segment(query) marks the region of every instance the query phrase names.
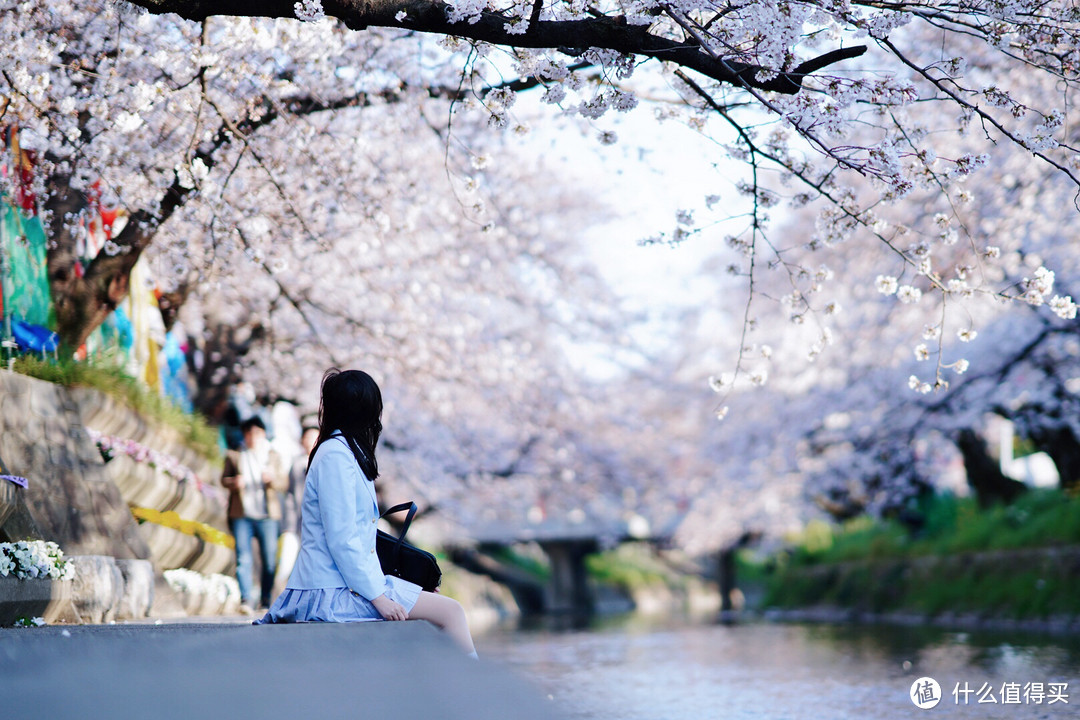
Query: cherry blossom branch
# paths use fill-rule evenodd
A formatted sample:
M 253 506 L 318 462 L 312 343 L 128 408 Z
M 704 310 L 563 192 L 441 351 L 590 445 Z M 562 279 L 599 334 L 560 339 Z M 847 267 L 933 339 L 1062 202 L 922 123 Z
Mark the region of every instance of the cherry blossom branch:
M 799 85 L 788 94 L 796 94 L 801 88 L 802 79 L 814 71 L 821 69 L 831 63 L 823 61 L 827 56 L 855 58 L 862 55 L 866 50 L 866 46 L 857 46 L 850 48 L 843 48 L 806 62 L 802 64 L 789 73 L 778 73 L 772 82 L 780 82 L 783 75 L 799 77 Z M 795 128 L 801 136 L 839 164 L 866 175 L 866 168 L 856 164 L 836 153 L 834 148 L 817 137 L 811 129 L 795 124 Z M 690 20 L 684 17 L 669 6 L 664 11 L 691 36 L 701 48 L 719 63 L 729 65 L 727 61 L 715 51 Z M 784 117 L 785 113 L 774 103 L 764 96 L 760 91 L 786 92 L 773 87 L 763 87 L 756 82 L 752 83 L 739 73 L 741 87 L 751 94 L 760 104 L 780 117 Z
M 310 317 L 302 305 L 300 300 L 280 281 L 279 274 L 274 272 L 266 263 L 264 259 L 258 258 L 253 258 L 256 263 L 275 284 L 280 294 L 300 315 L 312 333 L 314 339 L 325 352 L 332 365 L 338 365 L 340 361 L 336 358 L 332 347 L 322 340 L 322 336 L 316 324 Z M 253 252 L 253 247 L 243 230 L 237 226 L 236 232 L 246 250 Z
M 982 122 L 990 124 L 1000 133 L 1018 146 L 1028 149 L 1031 153 L 1059 171 L 1080 187 L 1080 180 L 1071 170 L 1048 156 L 1042 151 L 1030 148 L 1026 142 L 1007 129 L 994 117 L 979 106 L 968 101 L 957 92 L 946 87 L 942 81 L 928 72 L 926 68 L 921 67 L 914 63 L 887 38 L 880 38 L 879 43 L 886 48 L 901 62 L 924 78 L 958 105 L 979 116 Z
M 879 232 L 873 229 L 859 213 L 852 212 L 843 200 L 830 192 L 823 181 L 816 181 L 801 170 L 757 145 L 741 125 L 734 120 L 722 105 L 717 102 L 707 91 L 683 73 L 675 72 L 685 84 L 700 97 L 734 129 L 746 143 L 751 154 L 767 159 L 778 167 L 789 173 L 828 201 L 846 217 L 869 231 L 879 240 L 899 256 L 907 265 L 916 265 L 908 256 L 891 241 Z
M 601 48 L 625 54 L 650 57 L 691 69 L 715 80 L 741 88 L 747 87 L 784 94 L 797 94 L 807 75 L 830 65 L 859 56 L 866 50 L 865 46 L 838 49 L 807 61 L 790 71 L 774 73 L 757 65 L 715 57 L 700 43 L 684 43 L 650 33 L 648 27 L 626 23 L 625 18 L 602 15 L 580 20 L 536 20 L 524 33 L 512 31 L 511 26 L 518 18 L 496 12 L 486 11 L 461 22 L 450 21 L 450 6 L 437 0 L 327 0 L 323 5 L 325 15 L 339 19 L 346 27 L 355 30 L 377 27 L 395 28 L 467 38 L 500 46 L 538 49 L 571 48 Z M 290 0 L 259 2 L 255 0 L 132 0 L 154 14 L 174 13 L 185 19 L 199 21 L 214 15 L 278 18 L 296 18 L 294 2 Z M 768 71 L 772 77 L 764 80 L 757 76 Z
M 996 368 L 977 374 L 969 375 L 964 382 L 959 384 L 949 393 L 936 402 L 926 405 L 921 416 L 925 417 L 944 410 L 951 410 L 954 403 L 959 403 L 958 407 L 967 409 L 963 401 L 963 396 L 969 388 L 977 387 L 980 380 L 991 379 L 995 385 L 1003 383 L 1011 370 L 1034 353 L 1045 340 L 1053 335 L 1064 333 L 1074 333 L 1073 329 L 1050 325 L 1045 319 L 1039 318 L 1047 325 L 1033 339 L 1017 351 L 1005 358 L 1001 359 Z

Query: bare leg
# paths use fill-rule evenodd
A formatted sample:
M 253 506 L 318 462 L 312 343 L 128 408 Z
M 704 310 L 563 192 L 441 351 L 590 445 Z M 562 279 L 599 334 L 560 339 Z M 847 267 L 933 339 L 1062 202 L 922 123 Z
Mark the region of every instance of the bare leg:
M 418 600 L 409 614 L 409 620 L 426 620 L 431 622 L 448 634 L 465 653 L 471 653 L 475 650 L 464 611 L 461 605 L 454 599 L 425 591 L 420 593 Z

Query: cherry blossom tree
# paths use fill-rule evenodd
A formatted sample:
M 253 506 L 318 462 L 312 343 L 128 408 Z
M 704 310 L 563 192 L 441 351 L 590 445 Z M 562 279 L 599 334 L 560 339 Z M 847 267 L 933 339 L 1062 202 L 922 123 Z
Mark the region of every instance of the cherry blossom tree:
M 1074 107 L 1078 11 L 1073 3 L 990 0 L 962 4 L 750 1 L 734 3 L 516 3 L 397 1 L 362 4 L 157 1 L 131 3 L 79 2 L 0 2 L 0 122 L 19 126 L 22 144 L 36 154 L 35 185 L 50 232 L 49 268 L 61 336 L 76 348 L 128 290 L 130 268 L 146 254 L 195 331 L 246 324 L 250 335 L 241 369 L 259 383 L 303 383 L 296 369 L 370 358 L 387 364 L 391 387 L 416 379 L 400 400 L 402 462 L 441 473 L 433 502 L 450 502 L 479 478 L 530 472 L 557 478 L 576 461 L 590 480 L 547 493 L 572 506 L 618 495 L 637 507 L 669 467 L 680 467 L 679 481 L 654 504 L 668 508 L 700 493 L 722 458 L 749 493 L 764 477 L 798 479 L 826 397 L 889 397 L 909 381 L 922 403 L 904 427 L 928 429 L 925 412 L 976 358 L 959 353 L 1002 313 L 993 302 L 973 309 L 968 300 L 1017 298 L 1036 307 L 1037 324 L 1075 318 L 1066 248 L 1077 188 Z M 713 386 L 726 395 L 738 383 L 775 385 L 780 398 L 798 397 L 804 418 L 786 429 L 791 444 L 770 454 L 763 406 L 734 396 L 717 404 L 760 420 L 753 441 L 719 439 L 685 419 L 687 391 L 713 370 L 654 355 L 657 372 L 681 373 L 687 385 L 636 382 L 633 393 L 668 430 L 634 418 L 637 404 L 572 381 L 558 359 L 559 335 L 538 330 L 553 318 L 584 332 L 604 332 L 603 300 L 568 318 L 552 300 L 569 291 L 577 302 L 599 290 L 550 232 L 533 232 L 527 202 L 534 173 L 491 175 L 483 167 L 501 140 L 527 131 L 516 97 L 536 93 L 554 116 L 576 115 L 603 144 L 619 140 L 612 117 L 648 105 L 697 129 L 746 170 L 745 179 L 706 178 L 700 190 L 712 213 L 677 212 L 675 229 L 652 242 L 722 242 L 733 250 L 729 346 L 738 359 L 716 358 Z M 79 242 L 95 202 L 124 208 L 124 223 L 95 257 L 78 258 Z M 854 444 L 874 472 L 913 465 L 911 434 L 886 447 Z M 796 493 L 786 483 L 780 497 L 753 507 L 726 493 L 718 500 L 765 517 L 789 517 Z M 512 423 L 481 422 L 491 400 L 504 410 L 545 407 Z M 784 342 L 763 338 L 774 329 L 761 300 L 780 300 Z M 518 486 L 521 508 L 543 507 L 539 489 Z M 775 369 L 808 355 L 819 360 L 804 374 Z M 829 361 L 830 346 L 844 343 L 851 363 Z M 797 219 L 797 232 L 774 221 L 779 214 Z M 541 192 L 562 213 L 574 204 Z M 888 403 L 876 407 L 879 421 L 896 416 Z M 614 450 L 648 436 L 633 455 Z M 1055 213 L 1033 211 L 1042 197 Z
M 278 117 L 405 97 L 419 105 L 433 96 L 470 98 L 496 127 L 514 128 L 514 92 L 542 85 L 545 100 L 594 122 L 610 111 L 627 111 L 654 92 L 683 105 L 686 118 L 725 145 L 732 156 L 749 164 L 750 179 L 738 187 L 754 204 L 744 232 L 731 235 L 729 243 L 748 254 L 747 274 L 778 261 L 766 230 L 769 211 L 785 198 L 798 205 L 820 197 L 830 203 L 810 244 L 828 247 L 854 234 L 887 245 L 914 275 L 926 259 L 903 245 L 904 229 L 882 219 L 882 205 L 922 188 L 959 193 L 957 183 L 984 164 L 994 145 L 1018 145 L 1075 187 L 1066 113 L 1074 79 L 1076 8 L 1070 3 L 989 1 L 942 7 L 914 3 L 754 2 L 723 4 L 518 3 L 505 7 L 478 2 L 285 3 L 210 3 L 171 0 L 136 4 L 165 17 L 160 23 L 119 6 L 77 5 L 62 13 L 52 4 L 11 3 L 6 115 L 34 132 L 51 165 L 45 170 L 57 238 L 82 200 L 63 191 L 65 172 L 75 178 L 75 192 L 94 173 L 132 210 L 131 221 L 113 242 L 124 251 L 90 269 L 84 284 L 57 270 L 54 284 L 89 285 L 98 301 L 58 307 L 62 334 L 74 343 L 124 288 L 124 270 L 176 210 L 229 172 L 224 147 L 271 168 L 275 158 L 256 144 Z M 161 161 L 126 169 L 115 154 L 93 150 L 120 139 L 154 146 Z M 945 295 L 961 291 L 933 267 L 911 290 Z M 974 128 L 983 141 L 975 151 L 956 153 L 948 132 L 958 126 Z M 1052 101 L 1029 95 L 1030 78 L 1056 80 L 1062 89 Z M 850 176 L 872 179 L 874 194 L 853 192 Z M 446 36 L 441 55 L 420 39 L 424 33 Z M 700 227 L 687 217 L 671 241 Z M 110 177 L 110 163 L 126 173 L 126 185 Z M 165 107 L 191 119 L 182 127 Z M 964 248 L 971 261 L 988 248 Z M 1059 295 L 1058 306 L 1069 312 L 1072 300 Z M 144 177 L 143 188 L 129 186 L 137 174 Z M 257 18 L 289 18 L 269 25 Z M 932 237 L 933 225 L 916 230 Z
M 1075 77 L 1077 9 L 1072 3 L 987 1 L 951 6 L 845 2 L 641 3 L 586 6 L 576 3 L 393 2 L 357 4 L 209 2 L 174 1 L 138 3 L 154 13 L 174 13 L 197 22 L 214 15 L 300 18 L 317 27 L 332 24 L 375 36 L 377 27 L 450 36 L 449 47 L 461 46 L 458 64 L 464 84 L 478 89 L 494 126 L 510 126 L 513 118 L 512 91 L 487 95 L 493 75 L 517 74 L 520 83 L 544 85 L 545 100 L 590 119 L 631 108 L 663 79 L 668 98 L 684 104 L 688 118 L 725 144 L 732 156 L 749 164 L 752 177 L 739 188 L 754 204 L 745 231 L 728 239 L 750 257 L 748 272 L 781 261 L 765 229 L 770 210 L 785 198 L 798 205 L 820 197 L 829 203 L 810 242 L 815 247 L 831 246 L 853 235 L 883 243 L 920 282 L 896 284 L 903 301 L 925 293 L 949 295 L 961 292 L 938 268 L 926 268 L 926 255 L 906 247 L 905 234 L 914 231 L 933 238 L 938 234 L 931 217 L 920 227 L 899 227 L 883 218 L 883 205 L 922 189 L 959 194 L 961 181 L 986 163 L 994 145 L 1018 145 L 1075 189 L 1074 152 L 1067 137 L 1067 111 Z M 973 128 L 983 141 L 958 154 L 949 134 L 957 129 Z M 1061 85 L 1054 99 L 1028 91 L 1047 80 Z M 850 176 L 871 179 L 874 193 L 855 192 Z M 586 83 L 580 64 L 603 68 L 597 80 Z M 988 248 L 964 247 L 970 265 Z M 1058 295 L 1057 306 L 1071 313 L 1071 298 Z M 695 230 L 689 219 L 669 240 Z
M 931 217 L 946 240 L 951 234 L 995 248 L 995 263 L 980 263 L 964 272 L 991 278 L 996 285 L 1021 293 L 1022 303 L 1001 303 L 1000 297 L 967 289 L 948 302 L 896 302 L 897 282 L 874 281 L 880 259 L 849 243 L 830 255 L 828 267 L 812 268 L 805 248 L 785 253 L 795 271 L 761 281 L 758 295 L 784 299 L 785 314 L 761 316 L 741 352 L 751 374 L 769 374 L 769 390 L 731 392 L 730 378 L 714 378 L 714 384 L 728 396 L 730 421 L 714 450 L 724 469 L 693 507 L 682 532 L 688 541 L 724 544 L 737 536 L 738 523 L 729 524 L 725 541 L 709 523 L 755 494 L 739 490 L 748 473 L 764 488 L 794 477 L 796 489 L 789 518 L 806 519 L 811 502 L 832 517 L 842 519 L 869 512 L 919 522 L 915 499 L 934 488 L 961 490 L 966 482 L 982 502 L 1010 501 L 1024 486 L 1003 474 L 996 455 L 987 446 L 998 439 L 987 434 L 989 416 L 1011 419 L 1018 433 L 1053 459 L 1065 489 L 1075 484 L 1078 327 L 1070 311 L 1047 301 L 1070 293 L 1078 268 L 1067 238 L 1072 193 L 1018 149 L 991 157 L 985 172 L 969 179 L 962 191 L 970 199 L 945 216 L 938 196 L 913 192 L 891 211 L 896 218 Z M 938 244 L 934 266 L 949 266 L 947 250 L 959 242 Z M 746 526 L 759 529 L 784 527 L 750 515 Z M 804 232 L 806 215 L 792 216 L 788 232 Z M 761 404 L 782 409 L 774 416 L 760 417 Z M 833 276 L 846 279 L 824 288 L 814 287 Z
M 999 416 L 1013 421 L 1019 434 L 1052 457 L 1066 489 L 1075 483 L 1076 324 L 1073 288 L 1078 270 L 1068 234 L 1075 211 L 1076 185 L 1021 146 L 989 153 L 981 170 L 956 183 L 913 187 L 904 197 L 875 208 L 879 228 L 893 228 L 895 241 L 878 247 L 847 241 L 821 252 L 812 238 L 818 226 L 810 208 L 790 214 L 776 231 L 762 233 L 770 242 L 766 256 L 782 273 L 747 273 L 746 261 L 731 270 L 753 280 L 754 295 L 741 297 L 748 323 L 740 344 L 741 385 L 732 374 L 715 374 L 711 382 L 723 398 L 718 408 L 729 420 L 713 451 L 723 467 L 696 502 L 681 532 L 687 541 L 721 547 L 738 537 L 739 524 L 733 519 L 722 536 L 714 520 L 753 502 L 754 493 L 740 490 L 750 473 L 752 487 L 770 487 L 788 477 L 795 480 L 791 518 L 806 518 L 810 501 L 837 519 L 867 512 L 896 515 L 918 523 L 913 500 L 934 487 L 962 488 L 965 480 L 984 502 L 1009 500 L 1021 486 L 1003 474 L 988 446 L 987 417 Z M 1032 103 L 1052 103 L 1062 85 L 1052 75 L 1018 74 L 1011 80 Z M 954 153 L 976 152 L 987 136 L 976 124 L 950 136 Z M 918 104 L 905 112 L 909 122 L 925 128 L 935 125 L 934 111 Z M 751 512 L 744 528 L 783 527 Z M 854 181 L 853 195 L 866 201 L 877 196 L 873 187 Z M 760 417 L 759 403 L 782 409 L 775 417 Z M 742 246 L 748 259 L 761 261 L 760 247 Z M 865 131 L 855 127 L 849 141 L 863 145 Z M 771 391 L 744 391 L 767 378 Z M 780 302 L 781 313 L 768 313 L 768 299 Z M 1076 132 L 1063 128 L 1061 140 L 1070 144 Z M 946 293 L 934 288 L 944 278 Z
M 5 122 L 18 123 L 23 146 L 36 153 L 34 187 L 51 230 L 49 264 L 61 333 L 75 347 L 127 291 L 128 273 L 138 259 L 149 260 L 176 318 L 202 349 L 203 389 L 212 391 L 241 376 L 263 394 L 294 399 L 311 410 L 322 370 L 331 365 L 372 367 L 388 392 L 387 446 L 407 489 L 466 522 L 471 508 L 502 507 L 523 517 L 543 494 L 519 478 L 571 480 L 567 467 L 600 477 L 615 453 L 588 426 L 605 413 L 567 367 L 565 342 L 605 344 L 615 331 L 614 300 L 595 276 L 564 225 L 583 226 L 606 211 L 573 192 L 573 184 L 545 183 L 539 168 L 478 150 L 468 118 L 456 118 L 451 107 L 462 98 L 456 66 L 440 85 L 438 68 L 393 74 L 420 53 L 446 63 L 446 53 L 430 44 L 398 38 L 383 47 L 353 33 L 325 26 L 298 44 L 280 34 L 314 29 L 299 23 L 208 21 L 198 26 L 94 2 L 74 4 L 61 14 L 47 3 L 5 7 Z M 104 247 L 89 258 L 80 248 L 96 202 L 124 209 Z M 586 491 L 549 500 L 551 512 L 566 512 L 600 496 Z M 302 69 L 303 58 L 336 51 L 353 65 Z M 486 493 L 466 492 L 479 478 L 498 479 Z M 237 40 L 245 34 L 261 38 L 261 54 Z M 226 348 L 226 335 L 243 348 Z M 281 54 L 282 43 L 299 54 Z

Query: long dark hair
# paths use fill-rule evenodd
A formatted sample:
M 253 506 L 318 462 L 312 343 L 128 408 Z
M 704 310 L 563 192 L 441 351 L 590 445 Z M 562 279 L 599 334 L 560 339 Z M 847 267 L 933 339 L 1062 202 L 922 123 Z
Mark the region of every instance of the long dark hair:
M 378 476 L 378 467 L 375 454 L 375 448 L 382 430 L 381 417 L 383 406 L 381 392 L 375 380 L 364 371 L 328 369 L 322 378 L 319 414 L 319 438 L 309 456 L 308 465 L 309 469 L 318 448 L 333 436 L 339 433 L 343 436 L 366 477 L 373 482 Z

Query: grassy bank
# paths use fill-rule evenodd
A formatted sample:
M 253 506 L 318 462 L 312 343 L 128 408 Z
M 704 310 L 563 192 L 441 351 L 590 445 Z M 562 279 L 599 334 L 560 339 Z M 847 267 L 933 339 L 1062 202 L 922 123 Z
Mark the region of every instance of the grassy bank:
M 187 445 L 205 457 L 214 458 L 219 456 L 218 434 L 200 415 L 187 412 L 133 378 L 117 365 L 109 362 L 81 362 L 70 359 L 47 360 L 28 355 L 17 358 L 12 369 L 18 373 L 66 387 L 88 387 L 110 395 L 150 420 L 176 429 Z
M 739 560 L 744 580 L 763 586 L 762 606 L 787 609 L 826 606 L 870 612 L 909 612 L 933 615 L 948 613 L 1021 619 L 1080 615 L 1080 500 L 1057 491 L 1030 491 L 1012 506 L 980 509 L 973 500 L 944 496 L 932 498 L 921 510 L 925 521 L 915 532 L 896 523 L 859 519 L 838 527 L 815 523 L 794 540 L 788 550 L 763 559 L 745 553 Z
M 654 588 L 666 588 L 676 590 L 684 590 L 688 581 L 688 576 L 676 572 L 657 557 L 654 550 L 646 543 L 624 543 L 613 549 L 586 558 L 586 566 L 594 582 L 618 588 L 632 596 L 636 592 Z

